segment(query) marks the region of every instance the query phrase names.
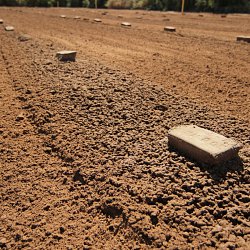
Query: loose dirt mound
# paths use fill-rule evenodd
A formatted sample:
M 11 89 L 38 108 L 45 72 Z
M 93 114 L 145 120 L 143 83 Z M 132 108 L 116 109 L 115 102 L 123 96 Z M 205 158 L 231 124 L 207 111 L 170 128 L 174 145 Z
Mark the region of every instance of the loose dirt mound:
M 111 18 L 109 26 L 71 19 L 60 19 L 57 9 L 43 12 L 38 17 L 34 10 L 23 9 L 25 13 L 2 9 L 0 15 L 16 27 L 16 32 L 9 34 L 0 29 L 0 62 L 1 118 L 0 127 L 1 179 L 0 183 L 1 199 L 0 213 L 1 217 L 0 246 L 7 249 L 34 248 L 57 249 L 144 249 L 157 248 L 168 249 L 237 248 L 246 249 L 250 241 L 249 226 L 249 183 L 250 179 L 249 122 L 246 115 L 250 108 L 245 105 L 249 96 L 249 73 L 245 70 L 250 61 L 244 54 L 249 45 L 207 37 L 191 37 L 185 38 L 199 44 L 196 48 L 197 61 L 188 51 L 178 53 L 170 46 L 167 58 L 156 59 L 163 50 L 156 52 L 169 39 L 179 43 L 183 37 L 154 30 L 160 40 L 157 50 L 150 47 L 155 41 L 148 30 L 139 34 L 145 41 L 144 52 L 136 50 L 140 44 L 130 43 L 124 47 L 124 39 L 118 40 L 100 34 L 116 32 L 128 41 L 138 32 L 132 29 L 123 29 L 118 22 L 116 27 Z M 198 164 L 168 149 L 166 139 L 167 131 L 175 125 L 192 123 L 241 141 L 245 145 L 240 154 L 242 161 L 236 159 L 223 166 L 214 167 Z M 215 50 L 227 51 L 235 60 L 236 67 L 230 68 L 229 58 L 213 54 L 209 68 L 211 75 L 202 70 L 207 67 L 202 60 L 206 49 L 212 44 L 216 45 Z M 77 62 L 60 63 L 55 57 L 56 52 L 63 49 L 78 49 Z M 165 73 L 169 78 L 164 86 L 160 86 L 158 66 L 162 69 L 166 59 L 175 69 L 170 68 Z M 19 43 L 17 30 L 32 37 L 30 41 Z M 181 80 L 197 79 L 200 86 L 182 85 Z M 205 106 L 207 98 L 204 94 L 209 88 L 215 97 Z M 70 34 L 72 25 L 79 25 L 79 30 L 69 39 L 65 34 Z M 89 20 L 97 13 L 84 11 Z M 219 99 L 225 100 L 225 92 L 229 101 L 219 105 Z M 158 16 L 154 16 L 149 19 L 155 21 L 155 30 Z M 235 96 L 229 97 L 231 89 L 235 89 Z M 222 19 L 218 16 L 218 20 L 225 22 L 231 18 Z M 195 94 L 194 89 L 203 97 L 199 98 Z M 124 64 L 129 60 L 133 60 L 134 64 Z M 63 11 L 69 17 L 71 10 Z M 154 85 L 147 80 L 155 78 Z M 83 14 L 77 10 L 74 15 Z M 114 11 L 114 18 L 120 12 Z M 223 71 L 223 78 L 217 78 Z M 28 21 L 32 25 L 24 27 Z M 150 64 L 152 71 L 147 71 Z M 174 85 L 174 90 L 167 88 Z M 192 90 L 185 91 L 187 86 Z M 235 48 L 237 52 L 227 48 Z M 107 50 L 114 47 L 114 51 Z M 219 81 L 213 85 L 215 79 Z

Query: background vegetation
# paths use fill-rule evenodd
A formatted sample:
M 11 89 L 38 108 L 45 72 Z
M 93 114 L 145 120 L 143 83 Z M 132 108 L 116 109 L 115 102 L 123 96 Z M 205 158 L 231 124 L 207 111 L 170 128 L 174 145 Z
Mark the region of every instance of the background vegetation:
M 185 0 L 185 11 L 197 11 L 220 12 L 237 12 L 250 13 L 250 0 Z M 99 8 L 116 8 L 139 9 L 162 10 L 180 10 L 181 6 L 181 0 L 97 0 Z M 95 0 L 0 0 L 0 6 L 27 6 L 50 7 L 54 7 L 58 5 L 61 7 L 88 7 L 92 8 L 95 7 Z

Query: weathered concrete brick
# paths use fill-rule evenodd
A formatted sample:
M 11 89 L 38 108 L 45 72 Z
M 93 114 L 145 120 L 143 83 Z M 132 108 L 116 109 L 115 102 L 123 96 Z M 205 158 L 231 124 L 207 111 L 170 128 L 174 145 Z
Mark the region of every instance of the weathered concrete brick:
M 95 21 L 93 22 L 102 22 L 102 20 L 97 18 L 93 20 Z
M 170 32 L 175 32 L 176 30 L 176 28 L 174 27 L 167 26 L 163 28 L 165 29 L 163 30 Z
M 5 29 L 7 31 L 14 31 L 14 27 L 12 26 L 6 26 Z
M 24 42 L 29 40 L 32 38 L 28 35 L 24 34 L 22 36 L 21 34 L 18 38 L 18 39 L 20 42 Z
M 131 27 L 131 23 L 127 22 L 122 22 L 121 25 L 127 27 Z
M 237 41 L 244 41 L 250 43 L 250 36 L 237 36 Z
M 77 52 L 75 51 L 59 51 L 61 52 L 57 52 L 56 57 L 61 61 L 75 61 L 76 55 Z
M 229 160 L 237 156 L 238 152 L 242 145 L 233 139 L 227 138 L 222 135 L 216 133 L 199 127 L 194 125 L 184 125 L 173 128 L 169 131 L 168 138 L 169 146 L 174 148 L 183 153 L 189 157 L 194 159 L 200 162 L 204 162 L 210 164 L 218 164 Z

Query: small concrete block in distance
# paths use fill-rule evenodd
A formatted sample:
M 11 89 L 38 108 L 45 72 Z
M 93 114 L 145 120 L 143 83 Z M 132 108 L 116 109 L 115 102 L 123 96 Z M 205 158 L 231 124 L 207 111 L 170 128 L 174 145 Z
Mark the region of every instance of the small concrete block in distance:
M 0 24 L 3 24 L 3 19 L 0 19 Z
M 206 129 L 204 129 L 194 125 L 183 125 L 174 128 L 170 130 L 168 136 L 168 140 L 169 146 L 174 148 L 179 151 L 191 158 L 195 159 L 199 162 L 202 162 L 210 164 L 219 164 L 227 161 L 233 158 L 237 157 L 238 152 L 242 145 L 236 141 L 232 139 L 227 138 L 221 135 Z
M 174 27 L 167 26 L 163 28 L 165 29 L 163 30 L 170 32 L 175 32 L 176 30 L 176 28 Z
M 66 18 L 66 15 L 60 15 L 61 18 Z
M 5 29 L 7 31 L 14 31 L 14 27 L 12 26 L 6 26 Z
M 101 19 L 97 19 L 97 18 L 93 20 L 96 22 L 102 22 L 102 20 Z
M 80 19 L 80 16 L 75 16 L 74 19 Z
M 18 38 L 18 39 L 20 42 L 24 42 L 29 40 L 32 38 L 28 35 L 24 34 L 22 36 L 21 34 Z
M 250 36 L 238 36 L 237 39 L 237 41 L 242 41 L 250 43 Z
M 121 24 L 121 25 L 127 27 L 131 27 L 131 24 L 128 22 L 124 22 L 122 23 Z
M 77 52 L 75 51 L 59 51 L 61 52 L 57 52 L 56 57 L 61 61 L 75 61 L 76 55 Z

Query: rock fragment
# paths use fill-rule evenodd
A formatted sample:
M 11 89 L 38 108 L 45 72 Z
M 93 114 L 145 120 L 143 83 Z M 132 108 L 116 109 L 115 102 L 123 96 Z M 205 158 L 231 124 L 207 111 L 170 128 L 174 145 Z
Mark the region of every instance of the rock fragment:
M 3 19 L 0 19 L 0 24 L 3 24 Z
M 163 30 L 170 32 L 175 32 L 176 30 L 176 28 L 174 27 L 167 26 L 163 28 L 165 29 Z
M 227 138 L 221 135 L 206 129 L 204 129 L 194 125 L 181 125 L 170 130 L 168 136 L 169 145 L 174 148 L 199 162 L 202 162 L 210 164 L 219 164 L 227 161 L 233 158 L 237 157 L 238 152 L 242 145 L 236 141 L 232 139 Z
M 75 16 L 74 19 L 80 19 L 80 16 Z
M 76 55 L 77 52 L 75 51 L 59 51 L 61 52 L 57 52 L 56 57 L 61 61 L 75 61 Z
M 250 43 L 250 36 L 237 36 L 237 41 L 242 41 Z
M 14 31 L 14 27 L 12 26 L 6 26 L 5 29 L 7 31 Z
M 66 15 L 60 15 L 61 18 L 66 18 Z

